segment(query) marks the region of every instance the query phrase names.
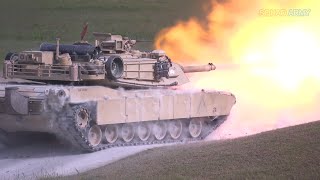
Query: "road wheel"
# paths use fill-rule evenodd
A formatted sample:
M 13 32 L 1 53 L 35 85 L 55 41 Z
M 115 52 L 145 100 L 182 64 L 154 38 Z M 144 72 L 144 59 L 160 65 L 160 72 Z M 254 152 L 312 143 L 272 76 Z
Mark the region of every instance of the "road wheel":
M 143 141 L 147 141 L 150 137 L 151 133 L 151 129 L 149 123 L 140 123 L 138 126 L 138 130 L 137 132 L 139 139 Z
M 179 120 L 174 120 L 170 122 L 169 123 L 169 133 L 171 137 L 171 138 L 176 140 L 177 139 L 181 136 L 182 132 L 182 128 L 183 126 L 181 121 Z
M 157 140 L 163 140 L 165 137 L 167 133 L 167 126 L 165 122 L 163 121 L 157 121 L 159 122 L 155 122 L 153 125 L 153 129 L 152 130 L 154 135 Z
M 201 120 L 192 119 L 190 122 L 188 127 L 190 135 L 191 135 L 191 137 L 195 138 L 199 137 L 202 131 L 203 125 L 203 121 Z
M 88 139 L 89 143 L 93 146 L 97 146 L 101 143 L 102 139 L 102 132 L 99 126 L 98 125 L 94 125 L 91 127 L 90 128 L 88 132 Z
M 117 141 L 119 135 L 118 132 L 118 126 L 116 125 L 107 125 L 104 132 L 106 141 L 109 143 L 113 143 Z
M 121 133 L 122 139 L 126 142 L 131 142 L 134 138 L 134 127 L 130 124 L 124 124 L 121 129 Z

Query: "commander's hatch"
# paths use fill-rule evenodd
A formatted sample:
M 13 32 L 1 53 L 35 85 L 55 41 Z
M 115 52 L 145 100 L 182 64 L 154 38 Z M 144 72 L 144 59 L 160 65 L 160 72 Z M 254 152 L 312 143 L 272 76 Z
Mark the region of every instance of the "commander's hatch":
M 125 52 L 124 47 L 123 41 L 123 37 L 120 35 L 113 35 L 110 33 L 102 33 L 94 32 L 93 34 L 96 40 L 96 46 L 99 46 L 101 50 L 102 51 L 106 53 L 120 53 Z

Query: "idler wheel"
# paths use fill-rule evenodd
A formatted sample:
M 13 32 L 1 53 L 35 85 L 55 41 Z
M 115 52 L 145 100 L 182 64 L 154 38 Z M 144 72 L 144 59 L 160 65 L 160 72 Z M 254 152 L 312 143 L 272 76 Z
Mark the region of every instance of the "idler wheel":
M 143 141 L 147 141 L 149 138 L 151 134 L 151 129 L 149 124 L 147 123 L 140 123 L 138 126 L 138 132 L 137 132 L 139 139 Z
M 116 125 L 107 125 L 104 132 L 105 138 L 108 143 L 113 143 L 117 141 L 119 135 L 118 132 L 118 126 Z
M 93 146 L 97 146 L 101 143 L 102 137 L 102 132 L 99 126 L 98 125 L 94 125 L 89 129 L 88 134 L 88 139 L 89 143 Z
M 174 120 L 170 122 L 169 123 L 169 128 L 168 130 L 170 135 L 172 139 L 177 139 L 181 136 L 182 132 L 182 122 L 179 120 Z
M 77 112 L 76 116 L 76 120 L 78 127 L 83 128 L 84 128 L 88 125 L 89 119 L 89 114 L 87 110 L 83 108 L 82 108 Z
M 199 137 L 202 131 L 203 126 L 203 122 L 202 120 L 198 120 L 192 119 L 189 124 L 189 127 L 188 127 L 190 135 L 191 135 L 191 137 L 195 138 Z
M 130 124 L 124 124 L 121 129 L 121 134 L 122 138 L 125 142 L 129 142 L 133 140 L 134 136 L 134 127 Z
M 153 129 L 152 130 L 154 135 L 157 140 L 163 140 L 165 137 L 167 133 L 167 126 L 165 122 L 163 121 L 157 121 L 159 122 L 155 122 L 153 125 Z

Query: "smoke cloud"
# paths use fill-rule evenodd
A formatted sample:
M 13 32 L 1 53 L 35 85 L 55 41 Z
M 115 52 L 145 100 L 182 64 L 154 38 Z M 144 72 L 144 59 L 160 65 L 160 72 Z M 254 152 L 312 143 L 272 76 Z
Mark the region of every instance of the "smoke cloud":
M 228 120 L 212 135 L 211 139 L 231 138 L 248 135 L 270 130 L 318 120 L 320 116 L 318 101 L 320 94 L 320 75 L 319 71 L 320 47 L 320 26 L 316 23 L 319 16 L 320 4 L 313 0 L 308 1 L 298 0 L 289 1 L 285 0 L 265 0 L 259 1 L 239 0 L 231 0 L 220 3 L 214 1 L 206 5 L 212 7 L 205 20 L 192 17 L 187 21 L 178 22 L 175 26 L 164 29 L 156 36 L 155 48 L 165 50 L 173 61 L 183 64 L 201 64 L 211 62 L 217 65 L 217 71 L 206 73 L 199 73 L 190 77 L 191 83 L 183 88 L 202 88 L 224 90 L 234 93 L 237 99 L 237 103 L 234 107 Z M 299 13 L 308 11 L 309 13 Z

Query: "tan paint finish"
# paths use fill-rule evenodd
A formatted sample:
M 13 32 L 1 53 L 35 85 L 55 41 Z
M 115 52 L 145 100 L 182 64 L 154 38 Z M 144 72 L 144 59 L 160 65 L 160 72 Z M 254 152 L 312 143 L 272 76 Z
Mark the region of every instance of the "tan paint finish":
M 128 97 L 127 99 L 126 97 L 126 106 L 125 110 L 126 114 L 126 122 L 136 122 L 140 120 L 140 117 L 139 117 L 141 109 L 137 108 L 139 107 L 139 100 L 136 98 L 132 97 Z
M 126 120 L 125 111 L 126 101 L 122 99 L 110 99 L 108 100 L 102 100 L 98 101 L 97 108 L 97 113 L 98 111 L 97 118 L 97 123 L 100 124 L 111 124 L 124 123 Z M 104 123 L 107 122 L 109 123 Z
M 164 97 L 163 95 L 161 99 L 160 97 L 160 118 L 158 119 L 173 119 L 174 117 L 174 99 L 173 95 L 164 95 Z
M 53 56 L 54 58 L 53 52 L 49 52 L 35 51 L 24 51 L 20 53 L 19 52 L 19 57 L 21 62 L 31 62 L 29 61 L 36 63 L 42 63 L 47 65 L 49 64 L 53 64 Z
M 141 111 L 141 116 L 140 121 L 158 120 L 159 119 L 159 115 L 160 107 L 159 98 L 155 97 L 144 97 L 146 98 L 141 98 L 140 101 L 141 102 L 140 107 L 138 107 Z
M 173 105 L 174 119 L 189 118 L 190 116 L 191 101 L 190 100 L 190 94 L 178 94 L 172 97 L 174 97 Z
M 144 59 L 146 60 L 139 61 L 135 61 L 125 60 L 124 73 L 124 74 L 123 78 L 126 79 L 145 80 L 149 80 L 150 81 L 154 80 L 154 71 L 153 67 L 156 60 Z
M 118 82 L 121 82 L 127 84 L 136 84 L 142 86 L 148 87 L 149 86 L 154 86 L 158 87 L 163 86 L 172 86 L 172 84 L 178 85 L 182 85 L 188 83 L 189 81 L 188 77 L 186 75 L 178 64 L 173 63 L 171 69 L 170 67 L 170 72 L 174 72 L 175 73 L 171 75 L 169 74 L 170 78 L 163 78 L 162 77 L 160 81 L 154 81 L 153 69 L 151 72 L 150 68 L 153 68 L 151 64 L 146 67 L 141 67 L 141 68 L 139 72 L 124 72 L 125 76 L 126 77 L 118 79 Z M 107 81 L 105 85 L 109 85 Z
M 131 91 L 124 92 L 123 96 L 116 96 L 110 99 L 106 98 L 98 101 L 97 118 L 97 122 L 99 125 L 108 124 L 131 122 L 178 119 L 213 116 L 228 115 L 235 102 L 235 99 L 233 95 L 221 93 L 216 91 L 208 92 L 203 92 L 201 91 L 197 92 L 179 91 L 179 92 L 172 90 L 155 90 L 155 93 L 151 94 L 143 90 L 137 90 Z
M 66 104 L 90 103 L 89 106 L 96 107 L 97 117 L 96 121 L 98 125 L 128 123 L 146 121 L 165 120 L 191 118 L 206 117 L 213 117 L 225 115 L 229 115 L 232 108 L 236 100 L 232 94 L 219 91 L 195 91 L 181 90 L 159 89 L 135 90 L 112 89 L 100 86 L 83 86 L 75 87 L 31 85 L 15 85 L 19 87 L 19 92 L 23 95 L 35 99 L 46 99 L 47 104 L 53 104 L 57 105 L 61 108 Z M 25 116 L 20 120 L 13 116 L 0 113 L 0 127 L 8 131 L 35 131 L 48 132 L 52 130 L 50 126 L 52 117 L 54 120 L 54 114 L 49 111 L 42 115 Z M 57 96 L 50 97 L 51 90 L 57 94 L 61 91 L 65 91 L 66 96 L 60 100 Z M 5 98 L 4 89 L 12 85 L 2 85 L 0 88 L 0 99 Z M 91 101 L 95 104 L 90 104 Z

